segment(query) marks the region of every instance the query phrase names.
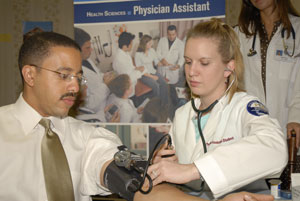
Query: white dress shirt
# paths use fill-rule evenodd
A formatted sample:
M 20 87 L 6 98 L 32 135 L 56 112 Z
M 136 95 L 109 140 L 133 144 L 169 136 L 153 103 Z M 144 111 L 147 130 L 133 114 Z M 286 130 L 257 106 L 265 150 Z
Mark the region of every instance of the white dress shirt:
M 11 201 L 43 201 L 47 200 L 41 157 L 41 143 L 45 130 L 39 123 L 42 116 L 29 105 L 26 102 L 21 95 L 15 104 L 0 107 L 0 200 Z M 52 130 L 57 133 L 61 141 L 67 157 L 71 173 L 76 201 L 84 201 L 91 200 L 89 195 L 101 194 L 105 195 L 110 193 L 106 188 L 100 185 L 100 171 L 104 163 L 112 158 L 121 142 L 118 136 L 103 128 L 97 128 L 86 123 L 69 117 L 64 118 L 50 117 Z

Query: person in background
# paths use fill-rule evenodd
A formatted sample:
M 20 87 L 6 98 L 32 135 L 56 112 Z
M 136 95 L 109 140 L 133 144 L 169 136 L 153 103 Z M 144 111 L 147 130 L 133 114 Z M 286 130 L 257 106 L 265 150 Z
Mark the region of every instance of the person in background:
M 137 80 L 142 77 L 143 73 L 144 75 L 145 67 L 143 66 L 135 66 L 133 63 L 132 57 L 130 56 L 130 52 L 132 49 L 133 44 L 133 40 L 136 36 L 128 32 L 122 32 L 119 37 L 118 42 L 119 47 L 113 61 L 113 68 L 119 75 L 121 74 L 125 74 L 129 75 L 131 81 L 133 86 L 132 94 L 130 94 L 130 97 L 134 96 L 135 92 L 135 87 L 137 83 Z
M 243 0 L 241 12 L 240 12 L 238 25 L 235 29 L 240 40 L 242 52 L 245 64 L 245 88 L 248 93 L 257 97 L 266 105 L 269 110 L 271 117 L 278 119 L 282 128 L 289 138 L 292 130 L 295 130 L 296 134 L 297 148 L 300 144 L 300 52 L 300 21 L 299 14 L 292 5 L 291 0 L 266 0 L 262 1 L 250 0 Z
M 162 65 L 158 67 L 158 72 L 162 75 L 167 79 L 169 84 L 176 84 L 179 80 L 179 72 L 184 63 L 183 53 L 184 49 L 184 45 L 182 41 L 177 37 L 177 30 L 175 25 L 170 25 L 167 29 L 167 37 L 162 37 L 159 41 L 156 51 L 159 59 Z
M 199 181 L 199 186 L 193 185 L 194 188 L 198 187 L 205 181 L 212 193 L 217 198 L 253 182 L 259 185 L 260 179 L 280 173 L 287 163 L 287 148 L 286 141 L 278 121 L 270 117 L 264 105 L 255 97 L 243 92 L 243 61 L 237 36 L 232 28 L 216 18 L 200 23 L 188 32 L 184 55 L 186 80 L 192 93 L 192 100 L 177 109 L 170 132 L 175 150 L 160 150 L 154 160 L 154 164 L 149 167 L 148 172 L 151 176 L 155 185 L 164 181 L 174 183 L 183 184 L 193 181 Z M 176 153 L 177 157 L 166 158 L 162 156 Z M 265 183 L 264 179 L 260 182 Z
M 27 39 L 33 35 L 37 33 L 39 33 L 45 31 L 39 27 L 36 27 L 34 28 L 23 35 L 23 42 Z
M 153 93 L 153 97 L 159 97 L 162 101 L 163 106 L 168 104 L 169 102 L 169 88 L 164 78 L 161 74 L 158 73 L 156 69 L 157 67 L 162 65 L 160 61 L 159 61 L 155 51 L 152 47 L 153 44 L 152 37 L 148 35 L 143 35 L 141 39 L 137 50 L 134 58 L 135 60 L 135 64 L 138 66 L 144 66 L 145 68 L 145 72 L 142 77 L 141 80 L 143 83 L 152 88 Z
M 133 90 L 133 86 L 129 76 L 126 74 L 120 74 L 109 83 L 108 86 L 110 90 L 112 93 L 108 99 L 109 104 L 117 105 L 120 116 L 120 122 L 128 123 L 141 122 L 141 115 L 144 108 L 142 107 L 136 108 L 133 103 L 133 102 L 129 97 Z
M 108 110 L 110 108 L 105 108 L 107 104 L 107 99 L 110 93 L 109 88 L 108 90 L 107 84 L 112 80 L 114 76 L 113 72 L 102 73 L 92 60 L 90 57 L 92 52 L 91 42 L 91 38 L 89 34 L 85 30 L 75 27 L 74 31 L 75 35 L 75 40 L 81 48 L 82 68 L 84 74 L 87 79 L 86 87 L 86 95 L 83 102 L 78 109 L 79 114 L 75 117 L 84 121 L 93 122 L 108 122 L 106 121 L 118 122 L 119 118 L 117 111 L 111 119 L 105 119 L 105 110 Z

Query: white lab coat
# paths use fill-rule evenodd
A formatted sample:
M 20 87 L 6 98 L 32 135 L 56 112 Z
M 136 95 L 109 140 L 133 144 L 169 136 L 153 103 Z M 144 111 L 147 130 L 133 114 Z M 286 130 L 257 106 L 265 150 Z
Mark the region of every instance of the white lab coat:
M 95 66 L 94 62 L 90 59 L 86 60 L 92 65 L 93 70 L 88 68 L 84 66 L 82 67 L 83 73 L 87 80 L 87 97 L 85 98 L 84 105 L 79 108 L 82 111 L 84 111 L 88 114 L 79 114 L 76 118 L 81 120 L 96 119 L 100 120 L 102 122 L 106 122 L 106 120 L 104 114 L 104 107 L 105 109 L 107 99 L 110 92 L 110 91 L 107 86 L 103 81 L 103 73 Z
M 178 82 L 179 78 L 179 72 L 182 67 L 184 63 L 184 45 L 182 41 L 180 39 L 176 38 L 172 45 L 170 49 L 169 50 L 169 45 L 168 38 L 164 37 L 160 39 L 156 50 L 159 60 L 165 59 L 169 63 L 173 65 L 177 65 L 177 63 L 180 67 L 180 68 L 174 71 L 170 70 L 169 68 L 174 66 L 166 67 L 159 67 L 157 71 L 169 80 L 169 84 L 175 84 Z
M 141 78 L 144 73 L 137 70 L 136 71 L 131 57 L 129 53 L 124 51 L 123 50 L 119 48 L 113 61 L 113 69 L 119 74 L 128 74 L 134 87 L 132 88 L 134 89 L 138 79 Z M 133 89 L 133 94 L 132 92 L 131 97 L 134 93 L 134 91 Z
M 284 51 L 281 34 L 282 26 L 280 26 L 270 42 L 267 52 L 266 67 L 266 97 L 265 99 L 261 75 L 261 59 L 259 34 L 257 33 L 255 48 L 257 54 L 249 58 L 247 54 L 252 46 L 253 38 L 246 38 L 244 34 L 239 31 L 237 26 L 235 29 L 239 37 L 241 45 L 241 49 L 245 65 L 245 87 L 248 93 L 258 97 L 266 105 L 269 110 L 271 117 L 278 119 L 283 130 L 286 132 L 286 124 L 290 122 L 296 122 L 300 123 L 300 18 L 289 15 L 290 19 L 296 33 L 295 46 L 295 52 L 293 58 L 291 58 L 283 53 L 281 57 L 278 54 Z M 289 39 L 286 39 L 287 35 L 287 31 L 285 31 L 285 43 L 289 46 L 288 51 L 291 53 L 293 46 L 292 34 Z
M 204 154 L 201 138 L 196 144 L 196 134 L 194 125 L 192 119 L 196 114 L 192 108 L 190 101 L 178 109 L 176 112 L 171 131 L 172 138 L 176 151 L 178 157 L 179 163 L 186 164 L 194 163 L 210 188 L 215 197 L 218 197 L 248 184 L 261 178 L 276 174 L 283 170 L 287 162 L 287 148 L 286 141 L 277 120 L 271 118 L 267 115 L 256 116 L 249 113 L 247 107 L 250 101 L 257 99 L 243 92 L 239 92 L 234 95 L 230 103 L 228 105 L 228 96 L 223 97 L 214 107 L 211 112 L 208 120 L 203 130 L 208 152 Z M 197 107 L 201 104 L 197 98 L 195 102 Z

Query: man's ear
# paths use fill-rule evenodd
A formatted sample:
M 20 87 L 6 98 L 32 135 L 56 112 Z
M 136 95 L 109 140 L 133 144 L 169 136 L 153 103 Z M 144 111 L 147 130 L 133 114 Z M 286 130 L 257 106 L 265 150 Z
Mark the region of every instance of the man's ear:
M 224 71 L 224 77 L 228 77 L 234 72 L 235 66 L 235 62 L 236 61 L 232 60 L 228 62 Z
M 36 73 L 36 71 L 33 66 L 27 65 L 25 65 L 22 69 L 22 74 L 24 79 L 24 83 L 30 86 L 30 87 L 34 86 L 34 82 L 35 78 L 34 80 Z

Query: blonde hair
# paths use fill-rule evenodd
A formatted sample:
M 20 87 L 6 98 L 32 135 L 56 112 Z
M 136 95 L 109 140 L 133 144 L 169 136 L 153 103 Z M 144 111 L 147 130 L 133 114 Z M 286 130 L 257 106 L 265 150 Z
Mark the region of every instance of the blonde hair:
M 229 97 L 229 101 L 231 100 L 235 92 L 244 91 L 244 82 L 243 78 L 244 70 L 244 65 L 242 55 L 240 51 L 240 45 L 239 40 L 234 30 L 228 25 L 222 22 L 220 19 L 212 18 L 211 20 L 203 22 L 198 23 L 196 26 L 189 30 L 187 34 L 187 42 L 191 38 L 197 38 L 201 37 L 213 39 L 218 42 L 218 51 L 222 58 L 223 63 L 226 64 L 233 60 L 235 64 L 235 68 L 231 74 L 228 78 L 228 83 L 232 82 L 234 78 L 234 73 L 236 77 L 234 82 L 231 87 L 228 91 Z M 195 97 L 195 94 L 192 94 L 192 97 Z

